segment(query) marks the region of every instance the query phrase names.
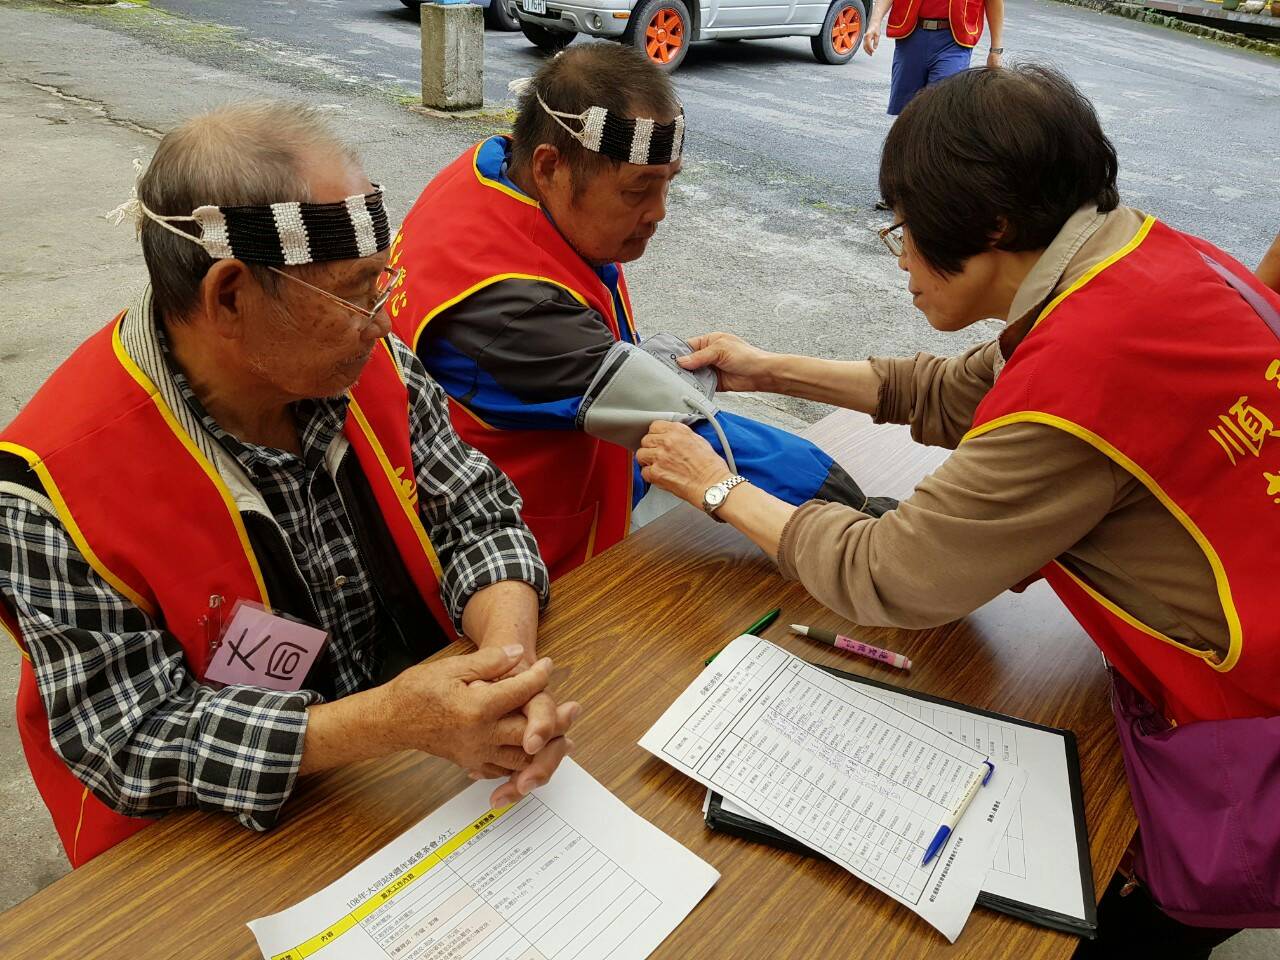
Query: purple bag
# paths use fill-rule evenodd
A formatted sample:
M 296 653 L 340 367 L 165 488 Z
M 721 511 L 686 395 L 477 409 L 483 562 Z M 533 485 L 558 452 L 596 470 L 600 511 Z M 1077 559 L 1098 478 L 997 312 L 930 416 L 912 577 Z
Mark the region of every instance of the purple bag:
M 1135 869 L 1159 907 L 1176 920 L 1192 926 L 1225 928 L 1280 927 L 1280 717 L 1204 721 L 1173 728 L 1150 703 L 1113 669 L 1113 706 L 1132 800 L 1140 827 Z M 1202 251 L 1204 261 L 1241 295 L 1280 339 L 1280 315 L 1270 301 Z
M 1194 926 L 1225 928 L 1280 927 L 1280 717 L 1207 721 L 1172 727 L 1153 706 L 1113 669 L 1113 705 L 1131 797 L 1140 827 L 1136 871 L 1161 909 L 1177 921 Z

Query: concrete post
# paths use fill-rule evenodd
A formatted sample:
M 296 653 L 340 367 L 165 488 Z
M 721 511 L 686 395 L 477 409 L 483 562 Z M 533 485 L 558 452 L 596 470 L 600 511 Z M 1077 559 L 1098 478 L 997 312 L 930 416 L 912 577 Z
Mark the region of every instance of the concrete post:
M 421 6 L 421 44 L 422 100 L 426 107 L 453 112 L 483 107 L 483 9 L 475 4 L 457 2 L 448 4 L 426 3 Z

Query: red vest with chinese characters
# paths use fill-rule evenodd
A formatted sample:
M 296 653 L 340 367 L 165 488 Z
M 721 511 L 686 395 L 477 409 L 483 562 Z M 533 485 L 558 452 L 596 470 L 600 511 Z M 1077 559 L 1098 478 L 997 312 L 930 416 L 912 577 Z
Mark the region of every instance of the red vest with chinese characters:
M 1086 441 L 1139 480 L 1188 531 L 1208 559 L 1229 630 L 1229 648 L 1223 655 L 1187 647 L 1151 628 L 1103 596 L 1062 562 L 1053 561 L 1042 570 L 1054 590 L 1120 673 L 1173 722 L 1280 715 L 1280 642 L 1274 598 L 1276 528 L 1280 521 L 1280 364 L 1280 341 L 1242 297 L 1205 263 L 1202 251 L 1273 302 L 1280 304 L 1244 267 L 1214 247 L 1149 218 L 1131 242 L 1095 267 L 1047 306 L 979 406 L 968 438 L 1013 422 L 1038 422 Z
M 985 0 L 949 0 L 947 17 L 953 37 L 958 44 L 965 47 L 974 47 L 983 34 L 985 19 Z M 886 36 L 895 39 L 905 38 L 915 30 L 919 19 L 922 0 L 893 0 L 886 24 Z
M 203 680 L 216 634 L 209 622 L 211 596 L 257 601 L 270 609 L 271 597 L 231 491 L 177 419 L 154 383 L 124 347 L 120 335 L 123 313 L 64 362 L 0 436 L 0 451 L 21 456 L 35 474 L 79 552 L 103 579 L 180 641 L 190 675 Z M 351 396 L 345 432 L 410 577 L 447 635 L 454 635 L 439 595 L 439 563 L 418 515 L 407 411 L 408 393 L 386 343 L 375 349 Z M 120 815 L 96 798 L 70 771 L 51 744 L 48 719 L 14 614 L 0 602 L 0 619 L 23 653 L 17 700 L 18 728 L 32 774 L 74 868 L 154 821 Z
M 635 336 L 626 284 L 619 269 L 619 287 L 625 315 L 617 317 L 613 295 L 591 267 L 571 248 L 535 201 L 480 173 L 476 160 L 481 143 L 443 170 L 428 186 L 409 213 L 392 245 L 391 264 L 407 271 L 401 291 L 387 304 L 395 332 L 416 350 L 430 322 L 449 307 L 488 285 L 512 278 L 539 280 L 562 288 L 603 318 L 615 340 L 621 339 L 621 323 Z M 522 516 L 535 537 L 553 580 L 621 540 L 629 531 L 633 489 L 633 460 L 627 448 L 595 439 L 578 430 L 502 430 L 487 423 L 457 399 L 450 398 L 452 421 L 459 435 L 498 465 L 514 483 L 524 502 Z

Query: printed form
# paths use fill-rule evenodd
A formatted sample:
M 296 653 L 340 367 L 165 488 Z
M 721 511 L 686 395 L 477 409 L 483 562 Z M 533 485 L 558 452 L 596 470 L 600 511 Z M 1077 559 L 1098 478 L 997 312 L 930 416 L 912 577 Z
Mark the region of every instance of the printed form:
M 840 682 L 869 694 L 940 729 L 945 735 L 978 749 L 996 763 L 1014 764 L 1028 772 L 1027 784 L 994 853 L 993 861 L 981 891 L 1083 921 L 1085 914 L 1085 894 L 1080 866 L 1067 756 L 1063 737 L 1052 731 L 1006 722 L 971 711 L 838 678 Z M 753 814 L 727 797 L 722 798 L 723 811 L 749 817 Z
M 550 783 L 505 809 L 488 811 L 487 798 L 493 784 L 476 783 L 330 886 L 286 911 L 248 923 L 266 960 L 339 960 L 641 960 L 649 955 L 718 881 L 719 872 L 633 812 L 569 758 L 564 760 Z
M 803 842 L 916 912 L 953 942 L 964 927 L 1023 788 L 1027 774 L 992 757 L 996 771 L 986 787 L 982 787 L 941 854 L 922 867 L 926 847 L 973 782 L 985 774 L 987 754 L 950 737 L 926 722 L 864 693 L 760 638 L 742 635 L 728 646 L 642 738 L 640 746 L 730 799 L 755 818 Z

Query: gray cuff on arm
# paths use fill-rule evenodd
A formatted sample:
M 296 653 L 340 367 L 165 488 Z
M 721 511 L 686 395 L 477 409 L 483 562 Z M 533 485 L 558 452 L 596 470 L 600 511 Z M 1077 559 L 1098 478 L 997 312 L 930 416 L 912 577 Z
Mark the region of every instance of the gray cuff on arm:
M 731 469 L 736 470 L 731 449 L 715 418 L 718 409 L 714 402 L 715 376 L 713 371 L 686 372 L 675 363 L 675 357 L 692 352 L 686 343 L 670 335 L 659 335 L 637 346 L 622 341 L 613 345 L 586 391 L 577 416 L 577 427 L 592 436 L 636 451 L 655 419 L 691 425 L 704 417 L 712 424 L 723 446 Z

